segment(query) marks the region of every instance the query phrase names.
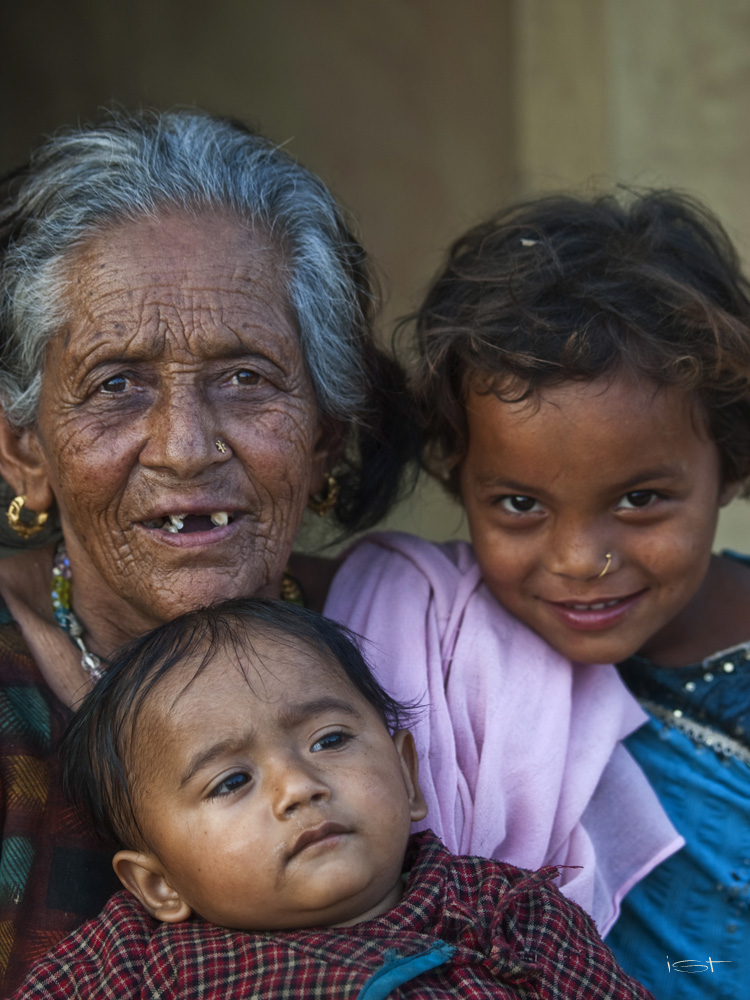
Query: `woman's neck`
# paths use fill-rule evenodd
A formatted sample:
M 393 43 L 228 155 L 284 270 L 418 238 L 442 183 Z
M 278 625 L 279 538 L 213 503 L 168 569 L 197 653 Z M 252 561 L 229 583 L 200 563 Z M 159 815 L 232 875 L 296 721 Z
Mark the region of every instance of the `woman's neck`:
M 62 703 L 74 709 L 90 688 L 92 683 L 81 666 L 81 655 L 54 619 L 50 589 L 52 570 L 53 546 L 19 554 L 0 561 L 0 591 L 10 612 L 21 631 L 31 654 L 47 684 Z

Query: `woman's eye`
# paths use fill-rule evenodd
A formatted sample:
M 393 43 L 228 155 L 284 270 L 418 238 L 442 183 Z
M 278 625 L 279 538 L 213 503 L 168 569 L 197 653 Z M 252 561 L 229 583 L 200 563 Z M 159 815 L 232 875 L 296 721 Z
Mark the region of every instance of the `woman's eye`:
M 118 374 L 107 379 L 100 384 L 100 391 L 104 393 L 111 394 L 122 393 L 127 389 L 130 383 L 128 378 L 122 374 Z
M 348 734 L 339 731 L 329 733 L 317 740 L 311 747 L 311 752 L 317 752 L 321 750 L 333 750 L 338 749 L 345 745 L 352 737 Z
M 256 385 L 260 382 L 262 377 L 259 373 L 249 369 L 243 369 L 236 372 L 233 377 L 234 381 L 241 386 L 249 386 Z
M 618 503 L 617 508 L 626 510 L 641 509 L 648 507 L 658 498 L 658 494 L 652 490 L 640 490 L 625 494 Z
M 504 509 L 509 512 L 515 514 L 535 513 L 541 512 L 542 508 L 538 501 L 531 497 L 523 495 L 512 495 L 502 497 L 496 502 Z
M 238 791 L 250 782 L 250 776 L 243 772 L 236 772 L 226 778 L 212 789 L 210 795 L 211 799 L 230 795 Z

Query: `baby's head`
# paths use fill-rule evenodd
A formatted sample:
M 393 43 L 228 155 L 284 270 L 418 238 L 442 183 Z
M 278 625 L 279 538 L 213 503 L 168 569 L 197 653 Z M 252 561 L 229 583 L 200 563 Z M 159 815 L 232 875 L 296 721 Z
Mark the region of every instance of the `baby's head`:
M 627 199 L 548 197 L 508 209 L 456 241 L 417 318 L 419 360 L 413 381 L 427 438 L 428 464 L 464 505 L 484 578 L 499 601 L 566 655 L 589 662 L 622 659 L 640 649 L 689 603 L 705 577 L 719 508 L 741 489 L 750 475 L 750 294 L 735 251 L 719 223 L 695 201 L 675 193 L 658 191 Z
M 401 725 L 406 711 L 380 688 L 346 629 L 294 605 L 268 601 L 235 600 L 184 615 L 125 647 L 75 716 L 61 747 L 64 780 L 69 794 L 117 849 L 113 866 L 124 885 L 160 920 L 178 922 L 194 914 L 219 925 L 250 931 L 355 923 L 385 911 L 400 899 L 402 865 L 411 822 L 426 815 L 413 739 Z

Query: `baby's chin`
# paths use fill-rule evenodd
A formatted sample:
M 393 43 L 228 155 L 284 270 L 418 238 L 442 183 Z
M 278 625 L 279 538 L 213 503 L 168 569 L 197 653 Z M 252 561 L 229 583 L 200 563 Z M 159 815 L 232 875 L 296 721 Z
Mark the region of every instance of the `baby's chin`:
M 331 900 L 327 905 L 318 909 L 309 909 L 293 913 L 267 912 L 260 919 L 256 919 L 257 909 L 252 917 L 244 921 L 236 915 L 212 913 L 208 916 L 200 915 L 199 918 L 216 925 L 249 932 L 270 932 L 300 930 L 311 928 L 336 928 L 351 927 L 383 915 L 399 903 L 403 895 L 406 878 L 403 874 L 385 895 L 380 897 L 373 903 L 344 899 L 340 901 Z
M 365 912 L 344 920 L 328 925 L 332 927 L 349 927 L 375 918 L 387 912 L 394 907 L 400 902 L 403 895 L 407 876 L 401 875 L 387 896 Z

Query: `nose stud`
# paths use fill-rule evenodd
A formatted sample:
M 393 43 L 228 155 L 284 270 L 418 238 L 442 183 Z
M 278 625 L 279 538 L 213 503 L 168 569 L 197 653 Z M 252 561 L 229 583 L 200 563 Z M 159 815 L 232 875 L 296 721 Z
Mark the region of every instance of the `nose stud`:
M 606 562 L 605 566 L 601 572 L 597 577 L 599 579 L 604 577 L 607 573 L 609 571 L 612 559 L 612 555 L 608 552 L 605 556 Z
M 217 438 L 215 441 L 215 445 L 217 449 L 222 455 L 226 453 L 227 447 L 225 443 L 221 439 Z

